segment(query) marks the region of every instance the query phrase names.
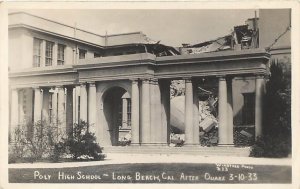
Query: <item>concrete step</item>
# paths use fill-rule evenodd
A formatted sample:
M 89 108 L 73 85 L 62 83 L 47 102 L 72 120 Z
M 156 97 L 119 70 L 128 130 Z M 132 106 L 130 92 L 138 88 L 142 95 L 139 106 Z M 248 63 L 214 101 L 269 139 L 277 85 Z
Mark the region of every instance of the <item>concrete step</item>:
M 106 153 L 116 153 L 137 154 L 181 154 L 192 155 L 213 156 L 231 156 L 248 157 L 250 152 L 250 148 L 248 147 L 241 148 L 235 147 L 201 147 L 197 146 L 195 147 L 180 147 L 158 146 L 110 146 L 108 147 L 104 147 L 103 152 Z

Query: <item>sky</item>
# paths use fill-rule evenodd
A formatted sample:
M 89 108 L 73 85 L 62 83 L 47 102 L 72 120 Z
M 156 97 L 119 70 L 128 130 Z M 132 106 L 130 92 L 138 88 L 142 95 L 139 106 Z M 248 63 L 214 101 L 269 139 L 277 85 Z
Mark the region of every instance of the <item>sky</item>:
M 73 26 L 77 25 L 77 27 L 88 31 L 103 35 L 107 32 L 109 34 L 114 34 L 141 31 L 150 38 L 156 41 L 160 40 L 162 44 L 168 45 L 176 47 L 180 46 L 184 43 L 195 44 L 203 42 L 224 36 L 230 33 L 234 26 L 239 25 L 243 25 L 248 18 L 254 17 L 254 10 L 245 9 L 243 10 L 221 10 L 205 10 L 197 9 L 189 10 L 185 9 L 177 10 L 172 9 L 164 10 L 155 9 L 151 10 L 140 10 L 136 9 L 130 10 L 115 10 L 117 9 L 107 10 L 96 9 L 90 10 L 67 10 L 63 9 L 47 10 L 13 10 L 9 12 L 23 11 L 59 22 Z

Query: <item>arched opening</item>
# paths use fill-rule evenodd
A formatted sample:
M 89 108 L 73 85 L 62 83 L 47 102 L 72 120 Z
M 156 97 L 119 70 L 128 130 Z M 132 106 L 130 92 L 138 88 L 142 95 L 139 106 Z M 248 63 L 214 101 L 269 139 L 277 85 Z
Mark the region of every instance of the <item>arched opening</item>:
M 103 97 L 103 107 L 105 119 L 108 125 L 110 135 L 110 139 L 112 146 L 127 145 L 129 145 L 131 141 L 131 99 L 129 94 L 124 88 L 118 87 L 112 87 L 106 91 Z

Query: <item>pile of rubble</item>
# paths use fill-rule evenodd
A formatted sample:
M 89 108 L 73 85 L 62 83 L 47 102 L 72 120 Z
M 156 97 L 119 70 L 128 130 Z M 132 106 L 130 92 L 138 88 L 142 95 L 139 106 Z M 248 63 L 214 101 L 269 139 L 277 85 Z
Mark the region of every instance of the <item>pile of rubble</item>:
M 207 116 L 204 120 L 200 122 L 200 128 L 199 137 L 201 146 L 216 146 L 218 143 L 218 124 L 216 119 L 212 116 Z
M 208 100 L 206 101 L 199 101 L 199 121 L 200 119 L 199 126 L 199 138 L 201 146 L 214 146 L 218 144 L 218 122 L 214 115 L 211 112 L 211 108 Z

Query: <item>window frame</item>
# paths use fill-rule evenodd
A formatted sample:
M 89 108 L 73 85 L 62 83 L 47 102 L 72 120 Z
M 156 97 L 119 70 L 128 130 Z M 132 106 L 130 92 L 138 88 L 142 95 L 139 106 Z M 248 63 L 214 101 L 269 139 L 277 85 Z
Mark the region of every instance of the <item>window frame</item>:
M 79 47 L 78 58 L 80 59 L 85 59 L 86 57 L 87 50 L 81 49 Z M 84 54 L 84 57 L 82 58 L 81 55 Z
M 131 127 L 131 123 L 132 117 L 131 118 L 132 114 L 132 103 L 130 98 L 128 98 L 127 101 L 127 126 L 130 127 Z
M 39 67 L 41 66 L 42 50 L 42 46 L 43 40 L 38 38 L 33 38 L 33 67 Z M 37 43 L 35 42 L 39 42 L 39 46 L 37 50 L 36 48 L 37 47 L 36 45 Z M 37 59 L 38 61 L 38 62 L 36 61 Z
M 46 68 L 48 66 L 52 66 L 53 64 L 53 54 L 54 42 L 48 41 L 46 39 L 45 44 L 45 64 Z M 48 48 L 49 43 L 51 46 L 51 48 Z
M 66 45 L 63 44 L 59 44 L 58 42 L 57 47 L 57 65 L 64 65 L 65 63 L 65 51 Z M 61 49 L 59 48 L 62 48 L 62 51 L 60 51 Z

